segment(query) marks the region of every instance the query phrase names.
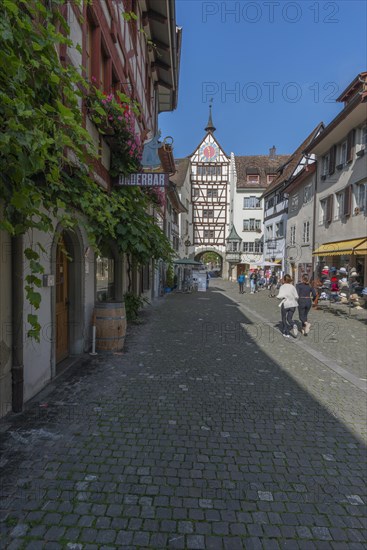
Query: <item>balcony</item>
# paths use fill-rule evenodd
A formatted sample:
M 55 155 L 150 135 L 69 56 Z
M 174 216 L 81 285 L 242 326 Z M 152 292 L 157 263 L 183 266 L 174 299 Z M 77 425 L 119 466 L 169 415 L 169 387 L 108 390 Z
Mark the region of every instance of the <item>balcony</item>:
M 239 251 L 235 252 L 226 252 L 226 261 L 229 263 L 233 263 L 235 264 L 240 263 L 241 259 L 241 252 Z

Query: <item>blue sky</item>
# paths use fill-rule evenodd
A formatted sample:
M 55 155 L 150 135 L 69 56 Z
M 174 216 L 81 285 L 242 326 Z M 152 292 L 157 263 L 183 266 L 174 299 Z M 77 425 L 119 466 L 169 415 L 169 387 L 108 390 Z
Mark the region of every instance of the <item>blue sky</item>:
M 175 112 L 159 114 L 159 125 L 163 136 L 170 135 L 174 137 L 174 153 L 176 158 L 190 155 L 205 135 L 204 129 L 208 120 L 209 100 L 213 96 L 213 122 L 217 129 L 215 135 L 227 154 L 231 152 L 240 155 L 268 154 L 270 146 L 275 145 L 279 154 L 291 154 L 319 122 L 329 123 L 343 107 L 334 101 L 359 72 L 367 70 L 366 5 L 365 0 L 319 1 L 304 0 L 296 2 L 278 0 L 238 1 L 220 1 L 176 0 L 176 18 L 183 31 L 178 107 Z

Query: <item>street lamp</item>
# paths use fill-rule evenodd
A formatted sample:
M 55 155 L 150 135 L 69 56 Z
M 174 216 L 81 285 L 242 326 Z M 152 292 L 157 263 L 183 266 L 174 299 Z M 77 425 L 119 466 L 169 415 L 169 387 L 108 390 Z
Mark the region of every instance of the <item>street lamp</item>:
M 187 256 L 188 254 L 188 249 L 191 245 L 192 244 L 189 238 L 187 238 L 184 242 L 185 248 L 186 246 L 186 250 L 185 252 Z

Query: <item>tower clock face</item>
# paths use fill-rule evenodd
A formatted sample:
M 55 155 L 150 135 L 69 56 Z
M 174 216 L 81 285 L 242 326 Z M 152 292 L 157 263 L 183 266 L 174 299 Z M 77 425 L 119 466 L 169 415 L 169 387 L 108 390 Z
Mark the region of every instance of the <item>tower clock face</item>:
M 213 144 L 204 144 L 201 148 L 200 152 L 200 156 L 202 161 L 215 161 L 218 154 L 218 148 L 216 144 L 212 143 Z

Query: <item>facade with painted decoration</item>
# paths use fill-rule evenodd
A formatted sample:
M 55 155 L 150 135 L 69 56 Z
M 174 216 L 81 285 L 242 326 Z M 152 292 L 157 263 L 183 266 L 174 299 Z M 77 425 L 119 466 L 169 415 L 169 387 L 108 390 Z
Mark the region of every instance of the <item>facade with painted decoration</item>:
M 183 213 L 180 218 L 181 233 L 180 246 L 180 257 L 186 257 L 205 262 L 206 253 L 217 254 L 217 261 L 207 262 L 209 269 L 217 269 L 224 279 L 236 279 L 238 274 L 243 272 L 247 273 L 263 262 L 264 239 L 263 234 L 263 202 L 261 196 L 277 175 L 277 171 L 289 156 L 277 155 L 274 147 L 269 155 L 245 156 L 227 155 L 214 134 L 215 130 L 210 107 L 208 124 L 205 129 L 206 135 L 191 155 L 183 159 L 175 160 L 179 171 L 174 177 L 181 199 L 186 205 L 187 213 Z
M 206 252 L 215 253 L 221 266 L 221 274 L 226 278 L 228 271 L 228 266 L 226 260 L 226 239 L 229 233 L 230 178 L 230 158 L 224 151 L 214 135 L 216 129 L 213 124 L 210 105 L 210 113 L 208 123 L 205 129 L 206 135 L 190 157 L 189 170 L 190 197 L 191 209 L 190 230 L 188 234 L 187 248 L 189 256 L 200 262 Z

